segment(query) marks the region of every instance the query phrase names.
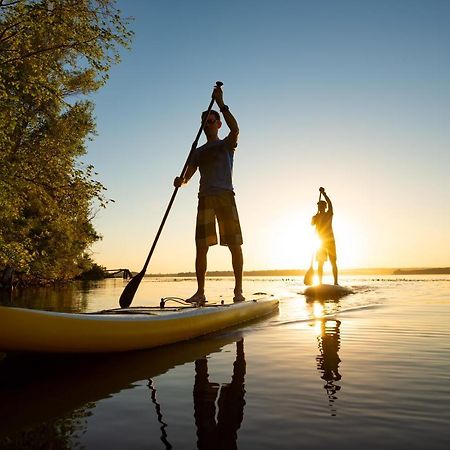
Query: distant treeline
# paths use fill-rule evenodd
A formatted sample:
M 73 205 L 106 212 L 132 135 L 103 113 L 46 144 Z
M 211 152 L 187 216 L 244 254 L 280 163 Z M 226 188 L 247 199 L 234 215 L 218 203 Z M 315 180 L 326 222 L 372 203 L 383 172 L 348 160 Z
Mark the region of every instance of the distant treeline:
M 300 276 L 305 274 L 305 270 L 261 270 L 257 271 L 244 271 L 244 276 Z M 148 274 L 145 276 L 156 277 L 162 276 L 185 277 L 195 277 L 195 272 L 179 272 L 181 273 L 161 274 Z M 234 275 L 232 271 L 208 271 L 206 276 L 213 277 L 221 277 L 232 276 Z
M 343 275 L 410 275 L 423 274 L 450 274 L 450 268 L 438 268 L 416 269 L 404 269 L 382 268 L 360 268 L 356 269 L 344 269 L 339 272 Z M 264 270 L 244 271 L 244 276 L 303 276 L 307 270 L 299 269 L 288 269 L 272 270 L 268 269 Z M 180 272 L 178 273 L 171 273 L 147 274 L 148 277 L 161 277 L 165 276 L 174 277 L 195 277 L 195 272 Z M 233 276 L 233 271 L 207 271 L 207 277 L 222 277 Z

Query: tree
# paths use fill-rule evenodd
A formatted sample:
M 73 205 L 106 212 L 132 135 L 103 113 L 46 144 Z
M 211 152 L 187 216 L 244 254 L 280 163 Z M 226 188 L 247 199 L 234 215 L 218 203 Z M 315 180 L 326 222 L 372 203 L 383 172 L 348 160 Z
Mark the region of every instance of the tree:
M 99 237 L 92 224 L 93 208 L 106 206 L 105 187 L 95 179 L 94 167 L 82 163 L 81 157 L 86 154 L 86 141 L 95 135 L 95 125 L 92 102 L 85 99 L 86 95 L 97 90 L 106 82 L 111 65 L 120 62 L 119 48 L 130 46 L 132 35 L 127 29 L 130 19 L 122 18 L 113 0 L 0 0 L 0 268 L 10 267 L 35 279 L 70 279 L 79 271 L 78 262 L 85 259 L 86 251 Z

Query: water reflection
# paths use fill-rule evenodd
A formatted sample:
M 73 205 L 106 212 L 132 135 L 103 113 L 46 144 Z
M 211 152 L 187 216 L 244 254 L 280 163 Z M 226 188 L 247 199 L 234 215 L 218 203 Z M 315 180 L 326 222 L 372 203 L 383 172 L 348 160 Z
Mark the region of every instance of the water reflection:
M 57 287 L 53 286 L 43 287 L 39 287 L 17 288 L 10 292 L 3 292 L 0 289 L 0 305 L 19 307 L 33 309 L 66 312 L 77 312 L 86 310 L 88 306 L 89 292 L 96 285 L 78 282 Z
M 89 404 L 84 407 L 73 411 L 65 416 L 47 421 L 36 426 L 33 429 L 13 432 L 6 437 L 0 437 L 0 448 L 3 450 L 36 449 L 54 449 L 67 450 L 80 447 L 81 439 L 87 428 L 87 420 L 96 404 Z
M 153 383 L 153 379 L 149 379 L 148 386 L 151 392 L 151 400 L 154 405 L 157 416 L 158 421 L 160 424 L 161 436 L 160 438 L 164 445 L 167 450 L 172 449 L 172 446 L 168 440 L 168 436 L 166 431 L 167 425 L 163 420 L 163 416 L 161 406 L 157 400 L 156 395 L 156 390 Z
M 193 391 L 194 417 L 197 430 L 197 450 L 230 450 L 237 449 L 237 433 L 243 420 L 245 401 L 245 385 L 246 364 L 244 350 L 244 341 L 242 337 L 236 344 L 236 354 L 231 381 L 232 382 L 220 385 L 209 380 L 208 360 L 205 356 L 195 361 L 195 379 Z M 160 439 L 167 450 L 174 448 L 169 441 L 166 429 L 168 425 L 163 419 L 162 409 L 157 399 L 153 380 L 149 379 L 148 386 L 151 392 L 151 399 L 155 409 L 161 432 Z M 216 402 L 219 409 L 216 415 Z
M 335 299 L 333 300 L 316 300 L 312 303 L 308 303 L 308 304 L 312 310 L 312 317 L 317 318 L 315 319 L 323 318 L 328 316 L 332 316 L 338 313 L 341 309 L 340 301 Z
M 336 382 L 341 380 L 342 376 L 339 372 L 339 365 L 341 361 L 338 354 L 340 347 L 340 326 L 341 322 L 338 320 L 322 319 L 316 322 L 317 328 L 320 332 L 317 337 L 318 343 L 319 354 L 316 358 L 317 368 L 321 375 L 321 379 L 325 380 L 324 388 L 327 394 L 331 415 L 336 417 L 336 412 L 335 401 L 338 399 L 336 393 L 342 388 Z
M 195 382 L 193 391 L 194 405 L 194 415 L 197 428 L 197 446 L 199 450 L 222 449 L 237 449 L 237 432 L 242 424 L 245 401 L 245 388 L 244 388 L 246 369 L 244 350 L 244 341 L 242 339 L 236 343 L 236 355 L 231 382 L 222 386 L 209 380 L 207 357 L 195 360 Z M 218 412 L 216 421 L 216 400 L 218 396 Z
M 28 448 L 21 443 L 35 439 L 41 443 L 41 448 L 71 448 L 87 428 L 86 418 L 90 415 L 97 401 L 107 398 L 121 390 L 134 388 L 137 381 L 147 380 L 167 372 L 173 367 L 204 358 L 209 354 L 221 351 L 223 347 L 241 339 L 240 332 L 230 334 L 216 335 L 151 350 L 121 354 L 99 355 L 46 356 L 42 355 L 15 357 L 7 356 L 4 360 L 0 360 L 0 448 Z
M 4 289 L 0 289 L 0 305 L 10 306 L 12 304 L 12 300 L 14 291 L 12 291 Z

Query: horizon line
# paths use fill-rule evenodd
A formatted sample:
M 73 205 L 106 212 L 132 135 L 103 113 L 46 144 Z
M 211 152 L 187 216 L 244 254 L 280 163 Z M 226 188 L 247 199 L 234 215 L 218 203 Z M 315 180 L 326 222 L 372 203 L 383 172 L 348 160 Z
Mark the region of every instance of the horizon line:
M 392 275 L 411 274 L 450 274 L 450 266 L 448 267 L 404 267 L 400 268 L 396 267 L 389 267 L 355 268 L 343 269 L 339 270 L 339 274 L 388 274 Z M 243 276 L 268 275 L 283 275 L 300 276 L 305 274 L 308 269 L 262 269 L 258 270 L 243 270 Z M 195 276 L 195 272 L 191 271 L 183 271 L 185 272 L 155 273 L 146 273 L 146 276 L 190 276 L 188 277 Z M 233 276 L 233 270 L 213 270 L 207 272 L 206 276 Z M 324 274 L 328 274 L 327 270 Z

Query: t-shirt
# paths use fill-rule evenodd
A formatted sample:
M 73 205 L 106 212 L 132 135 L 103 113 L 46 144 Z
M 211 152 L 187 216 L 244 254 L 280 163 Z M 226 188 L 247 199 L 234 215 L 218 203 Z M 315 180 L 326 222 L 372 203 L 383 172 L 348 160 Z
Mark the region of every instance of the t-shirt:
M 232 181 L 233 161 L 235 149 L 227 139 L 219 140 L 208 142 L 195 150 L 190 161 L 191 165 L 199 168 L 200 174 L 200 183 L 198 196 L 201 197 L 209 195 L 215 195 L 227 191 L 234 192 Z
M 334 240 L 334 236 L 332 227 L 332 223 L 333 211 L 325 211 L 327 212 L 315 214 L 312 219 L 312 225 L 316 225 L 316 230 L 319 236 L 323 242 Z

